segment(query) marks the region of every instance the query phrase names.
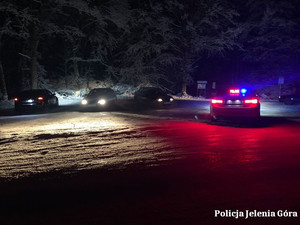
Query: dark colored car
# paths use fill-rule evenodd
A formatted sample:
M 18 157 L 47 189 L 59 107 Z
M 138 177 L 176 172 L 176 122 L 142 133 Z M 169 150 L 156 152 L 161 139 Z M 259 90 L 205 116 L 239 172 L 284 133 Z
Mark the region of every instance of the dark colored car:
M 153 106 L 156 106 L 169 105 L 173 102 L 173 98 L 167 94 L 159 88 L 153 87 L 143 87 L 134 93 L 134 98 L 137 103 L 145 104 L 149 104 Z
M 279 96 L 279 102 L 282 102 L 287 105 L 292 105 L 296 103 L 300 103 L 300 95 L 295 94 L 293 95 L 283 95 Z
M 117 96 L 116 98 L 116 93 L 110 88 L 95 88 L 94 90 L 93 88 L 83 100 L 81 100 L 81 105 L 84 107 L 90 107 L 90 106 L 94 107 L 101 108 L 109 106 L 113 106 L 116 104 Z
M 245 88 L 227 88 L 220 91 L 217 96 L 211 99 L 210 108 L 210 116 L 212 120 L 217 120 L 217 119 L 226 117 L 229 118 L 253 118 L 257 119 L 260 118 L 260 102 L 258 97 L 253 92 L 249 91 Z
M 15 106 L 15 111 L 19 111 L 27 109 L 40 109 L 44 110 L 49 107 L 57 107 L 59 103 L 58 104 L 58 99 L 55 95 L 55 94 L 50 91 L 46 89 L 36 89 L 32 90 L 28 90 L 17 93 L 14 98 Z

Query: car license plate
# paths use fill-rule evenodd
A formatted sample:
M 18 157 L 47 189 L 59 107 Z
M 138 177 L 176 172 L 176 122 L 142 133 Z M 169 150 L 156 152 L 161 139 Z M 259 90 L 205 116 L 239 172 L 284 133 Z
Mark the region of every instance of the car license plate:
M 226 104 L 231 105 L 240 105 L 242 103 L 241 100 L 228 100 L 227 99 Z
M 28 100 L 23 100 L 22 103 L 33 103 L 35 101 L 32 99 L 26 99 Z

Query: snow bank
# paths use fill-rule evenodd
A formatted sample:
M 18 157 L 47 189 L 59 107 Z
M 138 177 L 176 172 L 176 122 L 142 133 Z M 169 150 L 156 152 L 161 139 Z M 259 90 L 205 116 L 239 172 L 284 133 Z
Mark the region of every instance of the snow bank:
M 14 108 L 14 101 L 12 100 L 0 100 L 0 110 L 3 109 L 1 110 L 6 109 L 10 109 Z
M 187 100 L 200 101 L 207 100 L 206 98 L 201 96 L 197 97 L 191 96 L 187 94 L 178 93 L 177 95 L 172 95 L 173 98 L 177 100 Z
M 64 90 L 55 93 L 58 99 L 59 103 L 59 105 L 68 105 L 79 104 L 83 96 L 86 92 L 83 90 L 73 91 L 75 90 Z

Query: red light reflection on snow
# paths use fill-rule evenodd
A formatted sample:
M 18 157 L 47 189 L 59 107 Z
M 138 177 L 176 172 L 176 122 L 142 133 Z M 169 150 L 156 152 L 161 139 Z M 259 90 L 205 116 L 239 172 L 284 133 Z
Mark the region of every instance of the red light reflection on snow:
M 298 131 L 299 127 L 287 126 L 281 126 L 261 128 L 241 128 L 211 125 L 203 123 L 183 122 L 172 121 L 154 125 L 150 130 L 153 135 L 162 137 L 172 146 L 175 151 L 180 151 L 179 154 L 183 156 L 181 157 L 204 161 L 210 164 L 219 164 L 220 167 L 225 163 L 232 164 L 246 165 L 250 163 L 260 162 L 264 161 L 269 164 L 273 160 L 281 161 L 287 157 L 292 160 L 289 154 L 285 154 L 288 150 L 294 152 L 300 147 L 300 135 Z M 281 155 L 283 157 L 277 157 Z

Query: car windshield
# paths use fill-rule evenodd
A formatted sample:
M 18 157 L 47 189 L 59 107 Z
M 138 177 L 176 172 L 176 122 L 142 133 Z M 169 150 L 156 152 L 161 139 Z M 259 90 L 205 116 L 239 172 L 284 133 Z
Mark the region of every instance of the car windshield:
M 157 88 L 148 88 L 150 89 L 146 89 L 141 92 L 143 92 L 147 95 L 165 95 L 165 94 L 161 89 Z
M 113 94 L 113 90 L 104 88 L 102 90 L 102 88 L 100 89 L 94 89 L 89 92 L 88 97 L 95 97 L 101 95 L 106 95 Z

